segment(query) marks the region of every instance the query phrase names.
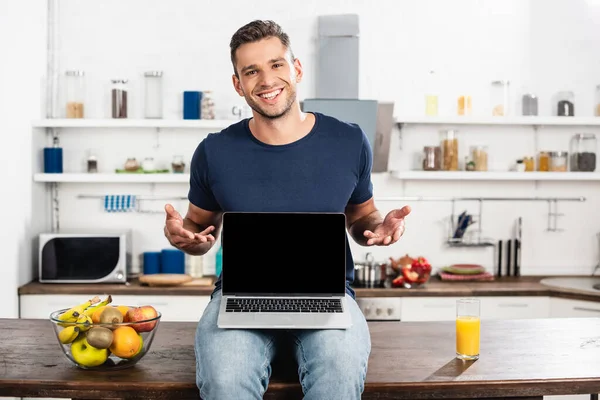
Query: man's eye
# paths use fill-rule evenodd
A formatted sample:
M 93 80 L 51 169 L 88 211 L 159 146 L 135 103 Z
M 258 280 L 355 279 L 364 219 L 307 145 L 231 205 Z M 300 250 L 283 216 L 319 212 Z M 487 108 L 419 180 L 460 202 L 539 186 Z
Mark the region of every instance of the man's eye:
M 277 63 L 272 66 L 275 68 L 277 68 L 283 65 L 281 63 Z
M 246 75 L 247 76 L 255 73 L 256 71 L 253 70 L 251 71 L 246 72 L 245 76 Z

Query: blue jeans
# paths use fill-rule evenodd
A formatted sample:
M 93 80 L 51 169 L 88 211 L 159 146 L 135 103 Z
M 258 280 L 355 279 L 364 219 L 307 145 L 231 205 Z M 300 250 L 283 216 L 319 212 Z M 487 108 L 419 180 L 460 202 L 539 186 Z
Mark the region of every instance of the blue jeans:
M 297 362 L 299 379 L 306 400 L 310 399 L 319 400 L 345 400 L 360 399 L 363 392 L 371 346 L 370 333 L 364 316 L 354 299 L 346 293 L 347 304 L 353 320 L 353 326 L 346 330 L 329 329 L 319 330 L 284 330 L 222 329 L 217 327 L 217 320 L 221 299 L 221 290 L 214 293 L 197 326 L 195 341 L 196 367 L 196 381 L 201 398 L 205 400 L 237 400 L 262 399 L 267 389 L 271 372 L 271 363 L 283 344 L 288 342 Z

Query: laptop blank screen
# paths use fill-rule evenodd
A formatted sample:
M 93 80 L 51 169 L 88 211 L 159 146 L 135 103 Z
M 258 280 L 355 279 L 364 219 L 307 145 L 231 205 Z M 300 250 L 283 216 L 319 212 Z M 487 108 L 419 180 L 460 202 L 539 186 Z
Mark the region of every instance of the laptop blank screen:
M 223 215 L 222 239 L 223 253 L 222 286 L 223 294 L 290 294 L 294 295 L 311 294 L 332 294 L 344 295 L 346 276 L 346 236 L 345 215 L 341 213 L 240 213 L 228 212 Z

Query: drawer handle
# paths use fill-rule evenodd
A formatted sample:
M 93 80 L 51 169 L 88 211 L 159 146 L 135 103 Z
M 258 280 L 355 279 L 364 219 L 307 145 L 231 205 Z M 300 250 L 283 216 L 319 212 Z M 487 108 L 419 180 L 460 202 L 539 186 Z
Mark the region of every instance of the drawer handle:
M 573 308 L 574 310 L 583 311 L 600 312 L 600 309 L 589 308 L 583 307 L 577 307 L 577 306 Z
M 528 304 L 520 303 L 507 303 L 505 304 L 500 304 L 497 306 L 502 307 L 513 307 L 524 308 L 528 307 Z

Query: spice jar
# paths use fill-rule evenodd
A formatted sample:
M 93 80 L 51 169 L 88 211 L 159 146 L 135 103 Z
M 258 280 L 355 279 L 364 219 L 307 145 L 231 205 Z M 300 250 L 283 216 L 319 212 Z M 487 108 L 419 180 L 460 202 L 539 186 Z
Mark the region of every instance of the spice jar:
M 185 168 L 185 164 L 184 161 L 183 156 L 179 155 L 175 155 L 173 158 L 172 163 L 172 169 L 173 173 L 183 173 Z
M 474 164 L 474 171 L 488 171 L 488 152 L 486 146 L 471 146 L 471 158 Z
M 133 172 L 137 171 L 140 167 L 139 162 L 133 157 L 131 157 L 127 159 L 124 165 L 124 169 L 129 172 Z
M 423 170 L 428 171 L 437 171 L 441 170 L 442 158 L 442 149 L 438 146 L 425 146 L 423 149 Z
M 600 85 L 598 85 L 596 86 L 595 95 L 595 116 L 600 116 Z
M 146 172 L 151 172 L 156 170 L 154 160 L 152 157 L 146 157 L 142 162 L 142 169 Z
M 536 95 L 530 93 L 526 93 L 522 95 L 522 116 L 538 116 L 538 99 Z
M 564 151 L 555 151 L 549 153 L 550 157 L 549 170 L 553 172 L 563 172 L 567 171 L 568 167 L 568 152 Z
M 570 146 L 570 171 L 589 172 L 595 171 L 596 167 L 596 162 L 597 140 L 595 134 L 582 133 L 572 135 Z
M 563 91 L 558 93 L 557 98 L 557 116 L 575 116 L 574 105 L 574 93 L 571 91 Z
M 65 109 L 66 118 L 84 118 L 84 108 L 85 88 L 84 71 L 76 70 L 65 71 L 66 79 L 65 85 L 66 87 L 66 111 Z
M 427 116 L 438 116 L 438 99 L 437 90 L 438 90 L 435 72 L 436 71 L 430 70 L 428 74 L 427 83 L 426 93 L 425 97 L 426 107 L 425 112 Z
M 525 157 L 523 160 L 523 161 L 525 165 L 525 171 L 527 172 L 531 172 L 535 170 L 535 162 L 533 157 Z
M 442 136 L 442 170 L 449 171 L 457 171 L 458 169 L 459 158 L 458 149 L 458 140 L 457 135 L 458 131 L 454 130 L 444 130 L 441 132 Z
M 87 172 L 90 173 L 97 173 L 98 171 L 98 161 L 96 153 L 96 151 L 91 149 L 89 151 L 88 149 L 87 166 Z
M 144 73 L 145 79 L 145 118 L 154 119 L 162 118 L 163 109 L 162 108 L 163 95 L 162 82 L 162 71 L 148 71 Z
M 538 171 L 542 171 L 543 172 L 549 171 L 550 157 L 549 152 L 545 151 L 541 151 L 538 156 Z
M 215 119 L 215 107 L 214 100 L 212 95 L 212 91 L 204 91 L 202 96 L 201 105 L 201 119 L 211 120 Z
M 112 83 L 111 96 L 112 114 L 112 118 L 127 118 L 128 114 L 128 95 L 127 80 L 116 79 L 111 81 Z
M 491 98 L 492 116 L 504 116 L 508 115 L 509 99 L 509 81 L 505 80 L 492 81 Z
M 460 96 L 457 101 L 458 110 L 457 108 L 458 115 L 463 116 L 470 116 L 472 112 L 472 105 L 471 96 Z

